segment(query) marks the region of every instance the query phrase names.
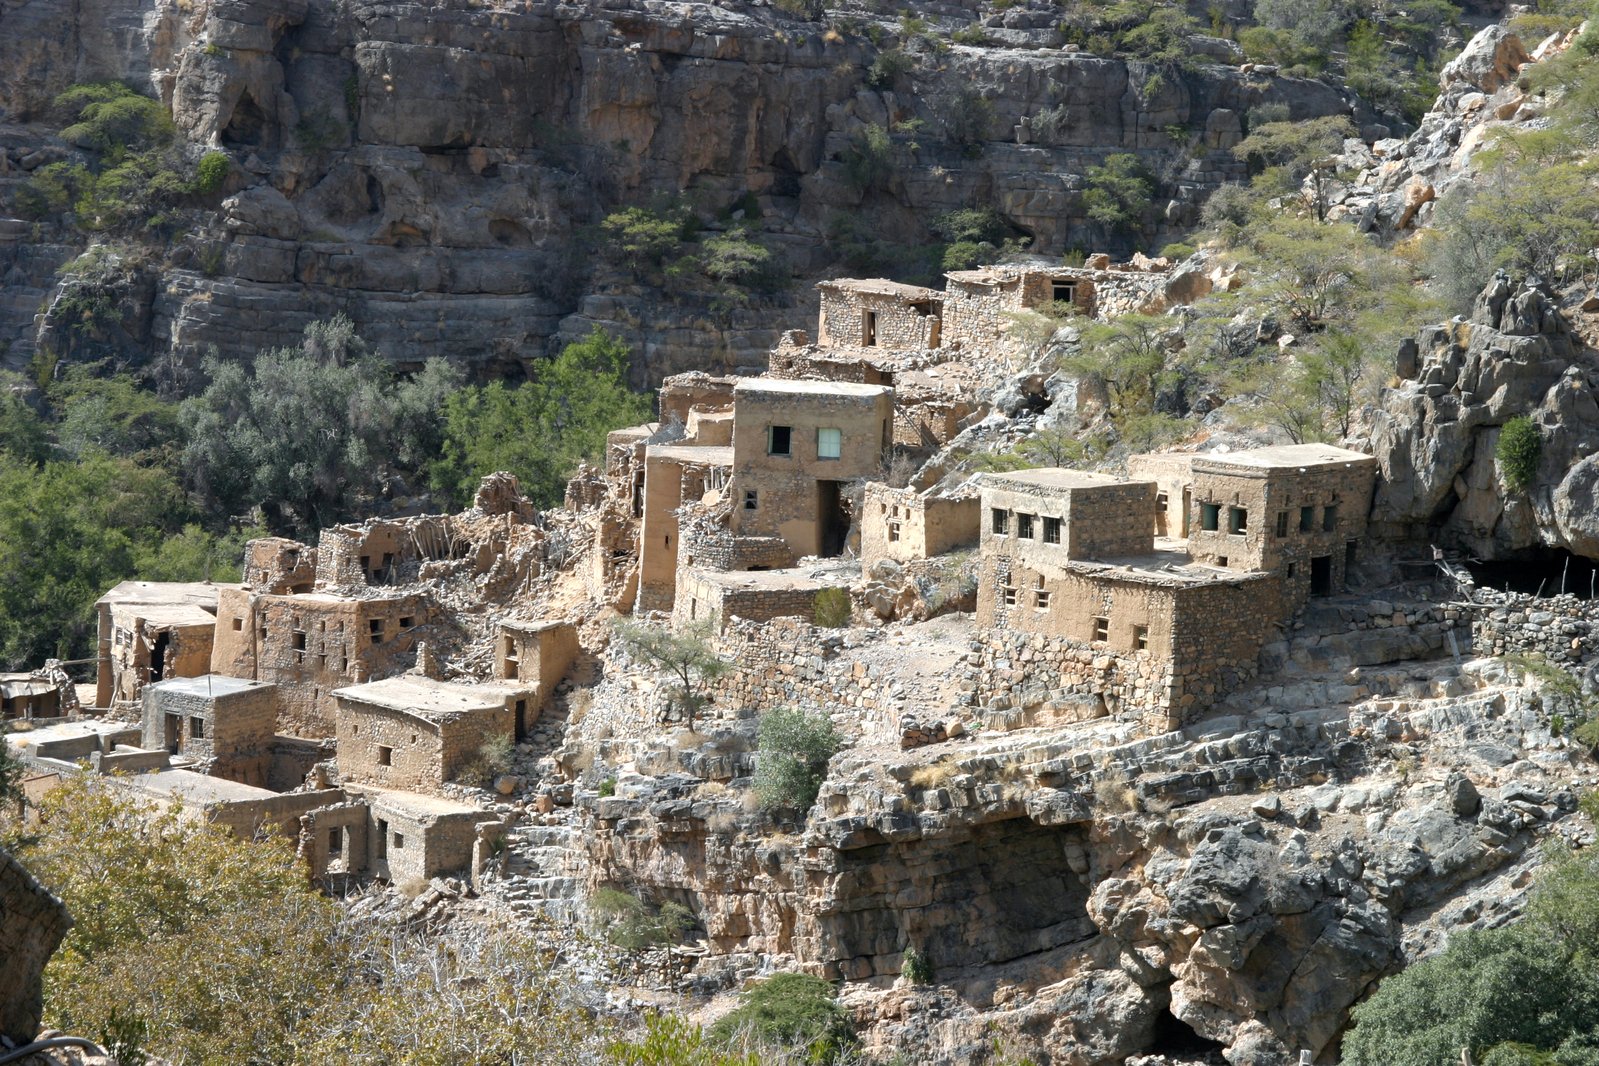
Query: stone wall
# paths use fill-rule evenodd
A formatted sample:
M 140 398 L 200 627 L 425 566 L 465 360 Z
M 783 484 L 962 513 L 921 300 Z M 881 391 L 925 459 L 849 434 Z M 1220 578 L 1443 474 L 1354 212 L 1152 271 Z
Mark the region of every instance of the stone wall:
M 730 448 L 658 445 L 647 449 L 644 463 L 643 516 L 638 542 L 639 586 L 635 611 L 670 610 L 675 589 L 680 549 L 678 509 L 684 502 L 701 502 L 708 492 L 726 489 L 732 454 Z
M 511 705 L 469 711 L 430 721 L 418 715 L 368 703 L 342 694 L 338 699 L 338 764 L 341 780 L 393 790 L 440 794 L 445 783 L 456 780 L 467 767 L 480 758 L 479 750 L 490 737 L 515 734 L 515 716 Z
M 679 423 L 687 425 L 691 411 L 696 408 L 711 409 L 732 407 L 733 389 L 738 379 L 728 376 L 716 376 L 697 371 L 670 376 L 663 381 L 658 394 L 659 419 L 662 424 Z
M 880 280 L 856 281 L 849 278 L 822 282 L 817 285 L 820 306 L 818 344 L 824 348 L 839 346 L 877 347 L 896 350 L 921 350 L 940 347 L 940 312 L 942 294 L 934 290 Z
M 255 539 L 246 544 L 243 566 L 243 581 L 257 592 L 283 593 L 310 592 L 316 580 L 318 555 L 317 549 L 287 538 L 270 537 Z
M 170 620 L 162 617 L 166 612 L 163 608 L 140 605 L 114 605 L 108 610 L 109 646 L 109 704 L 121 713 L 131 708 L 133 715 L 139 713 L 136 704 L 144 685 L 153 678 L 195 677 L 207 672 L 212 656 L 214 622 L 207 613 L 197 608 L 181 608 L 181 616 Z M 229 592 L 228 588 L 219 586 L 219 592 Z
M 1068 471 L 1042 471 L 1005 475 L 984 475 L 982 486 L 981 546 L 985 556 L 1005 554 L 1028 566 L 1068 560 L 1100 559 L 1144 555 L 1152 551 L 1156 485 L 1151 482 L 1127 482 L 1096 475 L 1081 475 Z M 1005 512 L 1003 532 L 996 525 L 995 511 Z M 1030 519 L 1031 532 L 1024 531 L 1023 515 Z
M 736 535 L 708 515 L 700 514 L 680 521 L 680 539 L 679 556 L 682 566 L 729 571 L 757 569 L 781 569 L 793 566 L 796 561 L 796 553 L 782 537 Z
M 426 594 L 401 592 L 350 598 L 317 593 L 302 595 L 260 595 L 241 590 L 223 590 L 219 603 L 216 646 L 211 663 L 212 672 L 274 683 L 279 687 L 279 732 L 292 736 L 325 737 L 334 735 L 336 706 L 333 689 L 391 676 L 412 666 L 419 629 L 431 620 L 434 607 Z
M 31 1043 L 38 1035 L 43 1013 L 43 972 L 47 963 L 73 924 L 64 904 L 40 884 L 23 865 L 5 850 L 0 848 L 0 1035 L 12 1045 Z
M 201 772 L 259 787 L 267 787 L 272 759 L 271 751 L 278 718 L 278 699 L 276 686 L 260 683 L 241 687 L 238 678 L 216 678 L 216 687 L 222 691 L 208 692 L 205 678 L 147 685 L 143 694 L 143 747 L 192 757 Z
M 372 821 L 368 828 L 370 870 L 396 884 L 415 879 L 422 879 L 469 870 L 478 823 L 497 820 L 485 812 L 458 804 L 433 801 L 380 791 L 360 789 L 353 793 L 364 798 L 370 808 Z
M 806 344 L 795 345 L 781 344 L 772 350 L 768 362 L 768 375 L 779 379 L 840 381 L 861 384 L 893 385 L 893 374 L 879 367 L 873 360 L 873 356 L 882 354 L 875 349 L 836 344 L 827 348 Z
M 524 701 L 526 708 L 517 718 L 517 740 L 530 728 L 570 669 L 581 650 L 576 626 L 568 622 L 527 623 L 508 621 L 501 624 L 497 639 L 495 677 L 501 680 L 522 682 L 533 687 Z
M 1599 600 L 1586 600 L 1570 594 L 1541 597 L 1479 589 L 1473 594 L 1479 605 L 1472 613 L 1473 643 L 1479 654 L 1539 656 L 1552 663 L 1586 664 L 1599 655 Z
M 719 572 L 705 572 L 686 569 L 679 574 L 679 588 L 673 612 L 673 624 L 676 628 L 710 619 L 715 628 L 722 628 L 735 618 L 753 622 L 766 622 L 777 618 L 794 617 L 809 620 L 814 617 L 818 588 L 808 583 L 779 588 L 764 582 L 747 587 Z
M 898 489 L 879 482 L 870 482 L 866 485 L 861 523 L 860 559 L 865 570 L 884 558 L 905 564 L 973 546 L 978 543 L 981 502 L 975 494 L 959 498 L 923 495 L 910 488 Z

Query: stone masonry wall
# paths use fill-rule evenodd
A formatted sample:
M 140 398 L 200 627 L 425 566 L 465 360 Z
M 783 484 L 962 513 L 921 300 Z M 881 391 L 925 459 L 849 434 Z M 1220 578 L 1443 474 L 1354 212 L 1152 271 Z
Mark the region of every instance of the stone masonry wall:
M 735 618 L 756 622 L 765 622 L 784 617 L 798 617 L 808 620 L 814 617 L 817 591 L 814 587 L 788 588 L 740 588 L 685 570 L 680 576 L 680 589 L 673 611 L 673 625 L 679 627 L 712 618 L 717 629 L 724 627 Z
M 204 693 L 174 690 L 159 684 L 146 687 L 143 693 L 143 747 L 153 750 L 169 749 L 175 740 L 178 753 L 199 761 L 201 772 L 264 788 L 271 760 L 271 748 L 277 724 L 277 689 L 267 684 L 249 690 L 212 697 Z M 169 736 L 167 722 L 169 714 L 177 718 L 177 737 Z M 195 736 L 197 720 L 202 735 Z
M 865 569 L 881 559 L 909 563 L 977 544 L 980 501 L 975 495 L 958 499 L 925 496 L 911 489 L 897 489 L 878 482 L 871 482 L 866 485 L 861 523 L 860 558 Z
M 825 282 L 817 285 L 820 301 L 818 340 L 820 346 L 854 345 L 902 350 L 920 350 L 939 347 L 940 339 L 939 294 L 930 290 L 918 300 L 916 294 L 891 294 L 834 282 Z M 866 320 L 867 314 L 875 314 L 875 345 L 869 344 Z
M 1535 655 L 1554 663 L 1582 664 L 1592 662 L 1599 653 L 1599 600 L 1585 600 L 1570 594 L 1543 597 L 1479 590 L 1475 593 L 1476 599 L 1489 601 L 1472 613 L 1473 644 L 1481 654 L 1508 655 Z

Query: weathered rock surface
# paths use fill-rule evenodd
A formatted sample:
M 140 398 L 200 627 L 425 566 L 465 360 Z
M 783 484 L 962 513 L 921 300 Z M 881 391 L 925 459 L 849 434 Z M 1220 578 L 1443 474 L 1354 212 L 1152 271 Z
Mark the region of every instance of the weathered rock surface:
M 1537 288 L 1516 289 L 1500 275 L 1479 296 L 1469 320 L 1426 328 L 1417 337 L 1416 377 L 1386 392 L 1371 427 L 1370 445 L 1383 470 L 1372 510 L 1371 530 L 1379 536 L 1461 549 L 1481 557 L 1498 558 L 1540 547 L 1564 548 L 1591 556 L 1599 546 L 1599 509 L 1594 508 L 1599 411 L 1594 392 L 1599 365 L 1570 329 L 1550 295 Z M 1525 492 L 1509 488 L 1494 456 L 1502 425 L 1526 413 L 1539 427 L 1542 445 L 1536 476 Z
M 0 125 L 0 186 L 22 180 L 41 149 L 65 152 L 44 135 L 49 100 L 75 81 L 121 79 L 165 100 L 191 143 L 225 149 L 236 164 L 215 219 L 151 270 L 139 341 L 148 354 L 197 353 L 213 343 L 228 357 L 291 341 L 310 319 L 343 310 L 381 348 L 408 365 L 441 353 L 489 374 L 516 374 L 555 345 L 603 323 L 638 346 L 640 381 L 679 371 L 762 363 L 780 328 L 810 316 L 805 292 L 728 309 L 677 284 L 668 293 L 598 260 L 584 233 L 616 204 L 687 191 L 705 216 L 727 215 L 753 195 L 763 237 L 801 278 L 823 270 L 836 257 L 826 235 L 838 215 L 868 215 L 875 238 L 926 240 L 925 224 L 940 212 L 991 203 L 1044 254 L 1099 242 L 1080 205 L 1084 169 L 1125 150 L 1165 167 L 1180 151 L 1169 130 L 1204 127 L 1207 138 L 1178 176 L 1166 220 L 1185 225 L 1208 189 L 1243 172 L 1228 150 L 1242 114 L 1261 102 L 1286 103 L 1297 118 L 1349 110 L 1349 102 L 1325 84 L 1217 66 L 1175 76 L 1152 65 L 1060 50 L 1053 18 L 996 35 L 1007 47 L 956 47 L 935 57 L 907 42 L 918 64 L 890 87 L 870 87 L 865 76 L 879 50 L 865 35 L 844 37 L 761 4 L 677 4 L 651 0 L 542 1 L 518 6 L 380 0 L 201 0 L 197 3 L 33 0 L 0 11 Z M 41 238 L 0 235 L 0 344 L 7 364 L 25 362 L 35 343 L 33 316 L 63 257 L 23 249 Z M 899 129 L 886 182 L 867 192 L 850 183 L 844 161 L 868 124 Z M 992 103 L 962 135 L 982 146 L 974 153 L 951 139 L 951 116 L 974 92 Z M 1046 109 L 1055 115 L 1047 134 L 1015 132 Z
M 46 964 L 73 923 L 63 903 L 40 885 L 27 870 L 8 853 L 0 849 L 0 1036 L 13 1046 L 31 1042 L 40 1028 L 43 1006 L 43 972 Z

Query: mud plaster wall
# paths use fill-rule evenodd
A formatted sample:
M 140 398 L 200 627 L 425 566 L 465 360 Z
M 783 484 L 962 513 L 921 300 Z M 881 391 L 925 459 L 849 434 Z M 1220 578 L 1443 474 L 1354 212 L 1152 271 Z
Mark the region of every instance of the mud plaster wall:
M 479 749 L 489 737 L 514 733 L 515 715 L 510 706 L 471 711 L 432 722 L 405 712 L 373 705 L 349 696 L 338 697 L 338 765 L 341 779 L 399 791 L 441 794 L 443 783 L 454 780 L 471 763 L 479 758 Z M 381 754 L 386 748 L 387 763 Z
M 1103 559 L 1147 554 L 1153 550 L 1152 534 L 1156 487 L 1153 482 L 1131 482 L 1070 489 L 993 479 L 985 482 L 982 493 L 981 547 L 985 556 L 1005 554 L 1026 565 L 1040 565 L 1051 561 Z M 1059 543 L 1045 542 L 1045 517 L 1060 520 Z M 1032 531 L 1029 537 L 1021 537 L 1019 515 L 1032 515 Z M 1006 511 L 1005 533 L 995 533 L 994 511 Z
M 677 509 L 685 500 L 699 501 L 709 489 L 726 487 L 727 467 L 718 464 L 693 462 L 683 457 L 679 448 L 663 454 L 655 447 L 646 451 L 645 464 L 643 518 L 639 538 L 639 593 L 635 611 L 671 610 L 677 579 L 680 539 Z
M 162 650 L 161 678 L 196 677 L 208 672 L 212 655 L 214 625 L 207 623 L 171 625 L 146 619 L 138 606 L 113 606 L 109 608 L 111 694 L 113 701 L 125 704 L 139 699 L 143 687 L 150 678 L 153 657 L 159 642 Z M 231 591 L 219 588 L 219 593 Z
M 975 546 L 980 539 L 979 520 L 982 502 L 975 496 L 959 499 L 924 496 L 910 489 L 898 489 L 874 482 L 866 486 L 861 527 L 860 555 L 863 567 L 868 569 L 879 560 L 888 559 L 903 563 L 922 560 L 956 550 Z
M 170 751 L 175 740 L 178 753 L 199 760 L 201 772 L 258 787 L 268 787 L 273 743 L 277 720 L 277 692 L 274 686 L 265 685 L 245 691 L 214 696 L 153 686 L 146 687 L 142 695 L 143 747 L 152 751 Z M 167 716 L 175 716 L 176 737 L 170 734 Z
M 815 555 L 821 547 L 819 517 L 820 481 L 841 482 L 875 475 L 881 469 L 883 452 L 891 437 L 893 403 L 891 390 L 864 397 L 821 392 L 804 394 L 740 391 L 735 409 L 734 462 L 731 486 L 732 530 L 737 535 L 780 536 L 798 556 Z M 824 428 L 841 430 L 840 455 L 838 459 L 818 459 L 818 430 Z M 768 430 L 774 426 L 790 427 L 790 454 L 768 455 Z M 755 508 L 746 507 L 747 492 L 756 492 Z

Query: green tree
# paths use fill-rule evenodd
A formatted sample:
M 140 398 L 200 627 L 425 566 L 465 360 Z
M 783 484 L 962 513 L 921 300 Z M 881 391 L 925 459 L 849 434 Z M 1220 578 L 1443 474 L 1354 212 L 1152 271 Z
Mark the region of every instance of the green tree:
M 700 1026 L 694 1025 L 675 1015 L 652 1013 L 645 1020 L 644 1031 L 632 1038 L 615 1040 L 606 1049 L 606 1062 L 619 1066 L 762 1066 L 762 1060 L 756 1052 L 741 1053 L 726 1050 L 709 1038 Z
M 693 730 L 696 716 L 709 700 L 699 689 L 727 673 L 732 665 L 720 657 L 714 646 L 714 633 L 708 621 L 676 630 L 639 621 L 618 621 L 612 631 L 628 654 L 670 677 L 678 686 L 670 701 L 670 709 L 684 715 L 688 730 Z
M 580 461 L 602 459 L 608 432 L 647 421 L 652 410 L 648 395 L 631 391 L 626 382 L 629 351 L 623 343 L 596 326 L 586 339 L 567 345 L 558 357 L 540 366 L 533 380 L 511 388 L 500 382 L 458 390 L 445 401 L 442 455 L 428 467 L 432 487 L 461 500 L 469 499 L 480 478 L 501 469 L 517 474 L 524 492 L 542 507 L 560 503 L 566 483 Z
M 815 801 L 829 762 L 842 743 L 830 720 L 822 715 L 813 715 L 797 709 L 779 708 L 763 714 L 758 722 L 758 752 L 754 784 L 755 795 L 763 808 L 807 811 Z
M 1335 175 L 1335 157 L 1342 149 L 1344 139 L 1356 133 L 1347 116 L 1335 115 L 1297 122 L 1283 121 L 1263 123 L 1231 149 L 1236 157 L 1267 168 L 1265 174 L 1255 180 L 1271 194 L 1299 196 L 1304 185 L 1309 184 L 1308 204 L 1319 222 L 1326 218 L 1330 185 Z
M 1089 167 L 1085 173 L 1086 181 L 1083 202 L 1088 219 L 1113 232 L 1126 232 L 1140 227 L 1155 191 L 1154 177 L 1138 157 L 1130 153 L 1120 153 L 1108 156 L 1103 165 Z
M 615 263 L 637 267 L 647 265 L 659 267 L 692 235 L 693 217 L 687 205 L 679 200 L 661 202 L 651 207 L 633 206 L 611 213 L 599 225 L 609 253 Z
M 1093 322 L 1082 326 L 1078 350 L 1061 361 L 1061 369 L 1078 376 L 1091 377 L 1103 383 L 1108 393 L 1112 417 L 1119 418 L 1152 412 L 1156 393 L 1166 378 L 1168 355 L 1178 341 L 1174 322 L 1161 316 L 1138 314 L 1123 316 L 1108 322 Z
M 1542 439 L 1538 425 L 1526 415 L 1510 419 L 1502 428 L 1495 449 L 1495 457 L 1502 475 L 1510 488 L 1518 492 L 1527 490 L 1534 482 L 1542 451 Z
M 203 365 L 211 380 L 203 394 L 184 403 L 183 413 L 191 428 L 183 460 L 195 487 L 210 506 L 236 515 L 260 505 L 274 530 L 309 534 L 350 514 L 379 493 L 393 473 L 418 469 L 439 450 L 444 403 L 458 388 L 460 373 L 441 360 L 430 360 L 416 377 L 397 381 L 387 365 L 371 353 L 346 317 L 308 324 L 300 347 L 264 351 L 251 366 L 209 358 Z

